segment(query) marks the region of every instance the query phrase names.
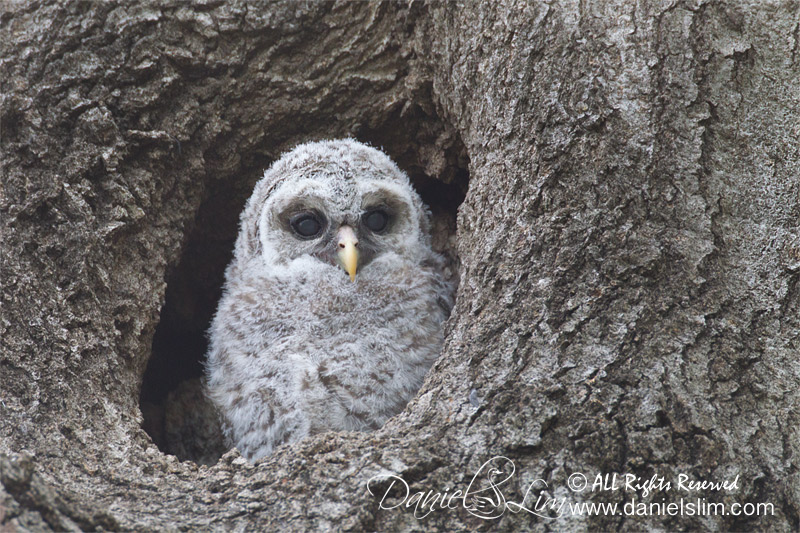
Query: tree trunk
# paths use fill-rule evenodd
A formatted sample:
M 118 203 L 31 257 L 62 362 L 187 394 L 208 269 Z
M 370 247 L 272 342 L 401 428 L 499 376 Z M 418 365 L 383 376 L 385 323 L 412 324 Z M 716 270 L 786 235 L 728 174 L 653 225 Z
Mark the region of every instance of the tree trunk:
M 800 530 L 800 234 L 800 61 L 798 2 L 622 1 L 528 3 L 247 3 L 207 0 L 193 5 L 167 0 L 147 3 L 12 3 L 0 14 L 2 294 L 0 340 L 0 529 L 237 528 L 379 530 Z M 264 167 L 297 142 L 346 135 L 384 147 L 446 219 L 459 204 L 456 239 L 461 282 L 443 353 L 409 408 L 376 433 L 328 433 L 303 440 L 252 466 L 233 450 L 209 467 L 161 452 L 156 429 L 145 433 L 140 405 L 157 403 L 185 377 L 177 368 L 199 368 L 206 326 L 236 234 L 238 213 Z M 592 513 L 572 507 L 582 502 L 618 504 Z M 688 483 L 728 483 L 718 490 Z M 490 484 L 489 467 L 502 472 Z

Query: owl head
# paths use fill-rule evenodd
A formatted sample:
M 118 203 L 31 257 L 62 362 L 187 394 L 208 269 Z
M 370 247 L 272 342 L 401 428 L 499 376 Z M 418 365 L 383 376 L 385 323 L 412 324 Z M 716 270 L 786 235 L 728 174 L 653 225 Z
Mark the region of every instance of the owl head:
M 427 258 L 418 256 L 425 250 L 430 250 L 430 214 L 406 176 L 383 152 L 353 140 L 336 140 L 302 144 L 283 156 L 272 165 L 258 183 L 242 215 L 240 232 L 235 251 L 234 263 L 240 265 L 257 261 L 274 271 L 301 261 L 314 261 L 340 270 L 341 274 L 355 281 L 359 273 L 377 259 L 392 256 L 418 263 Z

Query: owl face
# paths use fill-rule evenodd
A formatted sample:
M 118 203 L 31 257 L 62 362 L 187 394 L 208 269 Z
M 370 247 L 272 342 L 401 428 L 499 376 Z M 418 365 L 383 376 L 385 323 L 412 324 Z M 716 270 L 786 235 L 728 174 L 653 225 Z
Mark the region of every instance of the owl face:
M 354 282 L 360 270 L 367 268 L 377 257 L 391 260 L 392 254 L 412 261 L 429 239 L 427 235 L 428 213 L 405 175 L 381 152 L 354 142 L 363 157 L 344 161 L 336 149 L 320 150 L 317 142 L 314 154 L 289 153 L 297 156 L 288 169 L 281 169 L 285 178 L 275 186 L 265 200 L 258 218 L 258 236 L 261 260 L 274 269 L 289 266 L 298 260 L 312 259 L 339 269 Z

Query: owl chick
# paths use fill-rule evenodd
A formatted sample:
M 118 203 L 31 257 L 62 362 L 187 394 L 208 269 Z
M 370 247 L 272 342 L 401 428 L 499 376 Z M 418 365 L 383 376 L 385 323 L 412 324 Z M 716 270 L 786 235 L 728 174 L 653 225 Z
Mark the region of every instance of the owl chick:
M 207 392 L 221 414 L 225 435 L 250 460 L 269 455 L 277 446 L 328 430 L 374 430 L 403 409 L 422 384 L 423 378 L 439 353 L 443 340 L 442 326 L 452 307 L 454 286 L 443 276 L 444 258 L 431 249 L 429 212 L 405 175 L 383 152 L 350 139 L 302 144 L 276 161 L 259 181 L 243 212 L 233 259 L 227 270 L 223 294 L 210 329 L 206 368 Z

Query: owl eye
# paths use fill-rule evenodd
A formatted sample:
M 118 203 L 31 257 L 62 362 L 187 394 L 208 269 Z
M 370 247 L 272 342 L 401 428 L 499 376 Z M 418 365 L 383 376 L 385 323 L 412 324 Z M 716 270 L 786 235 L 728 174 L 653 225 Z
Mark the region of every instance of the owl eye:
M 296 234 L 303 238 L 308 239 L 320 235 L 323 225 L 318 216 L 312 213 L 301 213 L 293 216 L 290 220 L 290 224 Z
M 362 217 L 363 222 L 372 232 L 382 232 L 386 227 L 389 220 L 389 216 L 383 209 L 378 209 L 367 212 Z

